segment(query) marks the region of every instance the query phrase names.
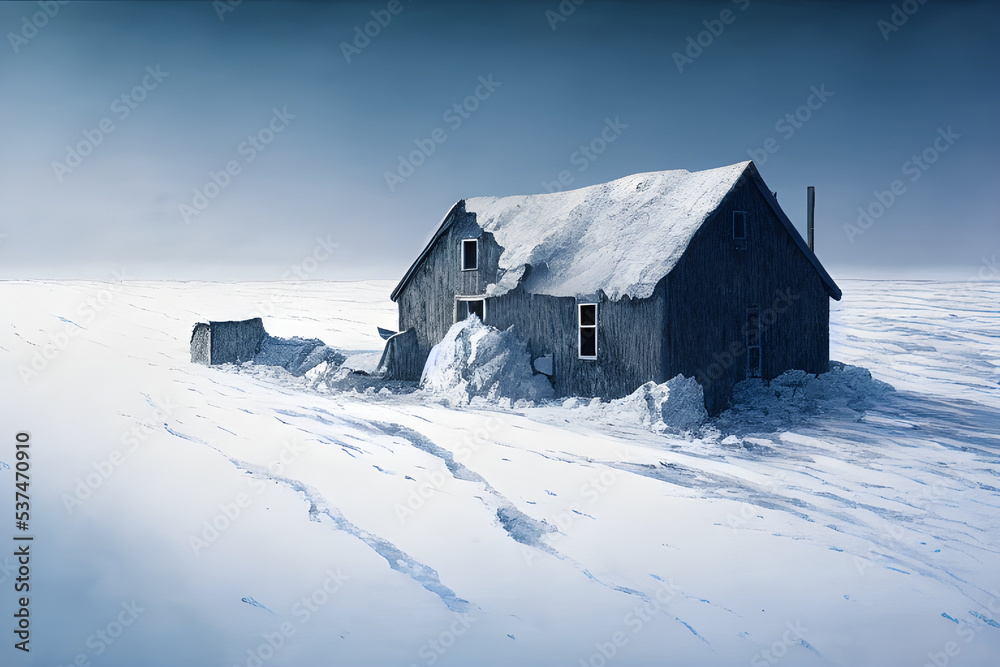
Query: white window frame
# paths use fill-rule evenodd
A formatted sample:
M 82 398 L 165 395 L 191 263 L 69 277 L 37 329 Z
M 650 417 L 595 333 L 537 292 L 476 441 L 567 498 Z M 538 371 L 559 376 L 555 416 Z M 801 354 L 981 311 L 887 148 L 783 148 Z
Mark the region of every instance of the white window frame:
M 460 243 L 460 267 L 462 271 L 478 271 L 478 239 L 462 239 Z M 465 248 L 467 243 L 475 244 L 475 266 L 468 268 L 465 265 L 465 256 L 466 258 Z
M 456 296 L 454 314 L 454 322 L 458 322 L 465 319 L 468 315 L 467 306 L 467 302 L 474 301 L 482 301 L 483 305 L 483 315 L 482 320 L 485 324 L 487 315 L 487 300 L 485 295 L 474 295 L 470 296 Z M 465 317 L 461 318 L 458 318 L 460 305 L 466 307 Z
M 595 301 L 590 303 L 578 303 L 577 313 L 578 347 L 578 358 L 584 360 L 596 360 L 599 354 L 597 328 L 598 330 L 598 316 L 599 308 Z M 593 329 L 594 333 L 594 356 L 582 355 L 582 334 L 584 328 Z M 582 308 L 585 306 L 594 306 L 594 325 L 582 325 Z

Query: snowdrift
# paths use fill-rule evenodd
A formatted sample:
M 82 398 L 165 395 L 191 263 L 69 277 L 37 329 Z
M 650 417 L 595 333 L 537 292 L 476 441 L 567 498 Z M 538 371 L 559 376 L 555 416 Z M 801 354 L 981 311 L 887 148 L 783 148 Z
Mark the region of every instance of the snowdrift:
M 425 364 L 420 383 L 421 388 L 450 402 L 467 403 L 478 397 L 488 400 L 536 401 L 554 396 L 552 385 L 546 377 L 532 372 L 531 359 L 526 344 L 517 337 L 512 329 L 501 331 L 484 324 L 475 316 L 452 325 L 442 341 L 432 348 Z
M 721 431 L 734 433 L 754 430 L 771 431 L 785 429 L 810 417 L 838 415 L 860 419 L 865 411 L 876 407 L 888 393 L 896 391 L 891 385 L 873 378 L 868 369 L 832 361 L 829 372 L 815 375 L 796 370 L 788 371 L 767 383 L 759 379 L 746 380 L 736 385 L 734 389 L 731 407 L 720 415 L 715 423 Z
M 588 420 L 615 426 L 644 426 L 658 433 L 689 434 L 705 437 L 716 431 L 726 434 L 738 434 L 786 430 L 814 416 L 845 418 L 856 421 L 862 418 L 867 410 L 877 407 L 887 394 L 895 391 L 891 385 L 873 378 L 866 368 L 831 362 L 830 371 L 819 376 L 795 370 L 787 372 L 767 383 L 759 379 L 746 380 L 735 387 L 731 407 L 710 421 L 704 406 L 703 390 L 694 379 L 679 375 L 665 383 L 659 384 L 648 382 L 626 397 L 605 402 L 598 398 L 589 399 L 573 397 L 562 402 L 563 407 L 571 409 Z
M 704 405 L 703 389 L 694 379 L 679 375 L 663 383 L 647 382 L 625 397 L 614 399 L 572 397 L 549 405 L 567 409 L 585 420 L 617 427 L 646 428 L 657 433 L 710 437 L 712 433 L 737 435 L 787 430 L 815 416 L 858 421 L 895 388 L 872 377 L 868 369 L 833 361 L 827 373 L 816 375 L 793 369 L 768 382 L 758 379 L 745 380 L 735 386 L 730 408 L 710 421 Z M 501 331 L 473 317 L 453 325 L 442 341 L 430 350 L 418 388 L 452 405 L 491 405 L 501 408 L 522 408 L 555 398 L 553 388 L 546 375 L 534 372 L 528 347 L 512 329 Z M 286 383 L 279 368 L 305 382 L 304 388 L 322 393 L 356 392 L 378 397 L 414 392 L 416 384 L 388 379 L 356 364 L 318 339 L 279 338 L 264 333 L 260 348 L 250 361 L 239 365 L 241 369 Z
M 263 340 L 260 351 L 253 358 L 253 364 L 283 367 L 296 377 L 304 376 L 307 372 L 323 363 L 330 365 L 338 366 L 343 363 L 346 357 L 317 339 L 305 339 L 297 337 L 286 339 L 268 335 Z
M 417 382 L 388 379 L 374 372 L 372 358 L 377 362 L 378 354 L 373 355 L 353 355 L 340 364 L 324 362 L 306 372 L 304 378 L 308 389 L 322 393 L 357 393 L 372 397 L 390 396 L 398 394 L 408 394 L 417 390 Z
M 645 426 L 657 432 L 683 433 L 696 430 L 707 418 L 702 389 L 695 379 L 678 375 L 665 383 L 647 382 L 625 397 L 604 402 L 597 398 L 592 399 L 570 398 L 563 401 L 563 407 L 573 409 L 589 420 L 612 425 Z
M 453 403 L 471 403 L 477 399 L 500 402 L 536 402 L 554 397 L 553 387 L 544 375 L 533 373 L 528 349 L 512 330 L 501 331 L 484 324 L 475 317 L 454 324 L 443 340 L 431 350 L 424 368 L 420 388 Z M 572 397 L 562 402 L 562 407 L 574 410 L 586 419 L 614 425 L 645 426 L 655 431 L 679 433 L 694 430 L 707 419 L 702 389 L 694 379 L 679 375 L 665 383 L 648 382 L 626 397 L 605 402 L 599 398 L 587 399 Z

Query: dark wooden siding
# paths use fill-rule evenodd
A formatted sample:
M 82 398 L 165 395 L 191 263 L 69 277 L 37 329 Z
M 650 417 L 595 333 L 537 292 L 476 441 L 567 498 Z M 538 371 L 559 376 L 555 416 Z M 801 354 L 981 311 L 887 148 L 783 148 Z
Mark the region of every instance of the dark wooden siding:
M 210 322 L 210 355 L 212 364 L 239 363 L 251 360 L 260 351 L 262 342 L 267 335 L 260 317 L 248 320 L 240 321 Z
M 447 231 L 433 247 L 398 296 L 399 314 L 399 330 L 415 329 L 418 355 L 425 360 L 432 346 L 442 339 L 455 320 L 455 296 L 472 296 L 484 294 L 488 284 L 496 282 L 500 250 L 491 234 L 482 232 L 475 221 L 475 216 L 465 212 L 463 205 L 454 211 L 455 218 Z M 479 268 L 474 271 L 461 271 L 461 240 L 479 238 Z M 487 305 L 486 322 L 490 323 L 490 311 Z
M 771 209 L 751 179 L 743 179 L 697 233 L 676 268 L 669 274 L 666 330 L 667 346 L 666 375 L 671 377 L 679 373 L 696 377 L 705 389 L 707 410 L 714 414 L 727 407 L 733 386 L 747 377 L 746 330 L 747 310 L 754 305 L 759 309 L 761 324 L 762 377 L 769 380 L 792 368 L 814 373 L 826 372 L 829 362 L 829 297 L 820 276 Z M 743 250 L 732 236 L 732 212 L 747 212 L 747 239 Z
M 387 341 L 377 369 L 386 379 L 395 380 L 402 380 L 419 379 L 427 356 L 421 357 L 416 342 L 416 335 L 415 330 L 411 328 L 390 337 Z
M 665 281 L 661 281 L 650 298 L 640 300 L 627 298 L 612 302 L 603 298 L 581 299 L 529 294 L 521 286 L 504 295 L 489 300 L 487 306 L 487 322 L 503 330 L 513 325 L 516 334 L 526 341 L 533 358 L 553 353 L 553 384 L 557 395 L 600 396 L 610 398 L 624 396 L 649 380 L 662 381 L 663 335 Z M 577 304 L 597 302 L 597 359 L 580 359 L 578 352 L 578 325 Z

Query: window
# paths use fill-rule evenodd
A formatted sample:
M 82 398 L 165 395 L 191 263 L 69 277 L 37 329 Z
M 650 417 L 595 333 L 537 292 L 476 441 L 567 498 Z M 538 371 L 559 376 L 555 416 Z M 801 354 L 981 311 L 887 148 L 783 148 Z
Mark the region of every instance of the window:
M 457 300 L 456 309 L 456 321 L 464 320 L 475 314 L 481 321 L 485 322 L 485 299 L 479 298 L 473 298 L 469 299 L 461 298 Z
M 742 249 L 746 248 L 747 229 L 747 216 L 746 212 L 740 211 L 733 211 L 733 238 L 738 249 Z
M 582 359 L 597 359 L 597 304 L 578 304 L 578 326 L 579 334 L 578 338 L 579 350 L 579 357 Z
M 757 378 L 761 377 L 761 334 L 759 312 L 758 306 L 751 306 L 747 311 L 746 328 L 747 368 L 746 376 L 749 378 Z
M 478 269 L 478 239 L 464 239 L 461 244 L 461 267 L 463 271 L 473 271 Z

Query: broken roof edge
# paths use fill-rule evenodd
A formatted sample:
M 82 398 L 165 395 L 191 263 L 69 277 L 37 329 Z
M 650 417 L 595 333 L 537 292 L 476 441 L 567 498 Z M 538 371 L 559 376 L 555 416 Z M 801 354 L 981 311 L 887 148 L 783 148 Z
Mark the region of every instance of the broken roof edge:
M 826 286 L 828 295 L 835 300 L 841 300 L 843 293 L 823 266 L 816 255 L 811 249 L 778 203 L 776 199 L 764 182 L 755 164 L 751 160 L 744 174 L 749 172 L 764 199 L 792 237 L 796 244 L 813 266 Z
M 409 268 L 390 295 L 390 299 L 395 302 L 401 292 L 406 286 L 412 278 L 416 271 L 423 262 L 437 242 L 444 234 L 451 225 L 458 210 L 464 213 L 465 199 L 461 199 L 454 204 L 443 218 L 435 232 L 424 248 Z

